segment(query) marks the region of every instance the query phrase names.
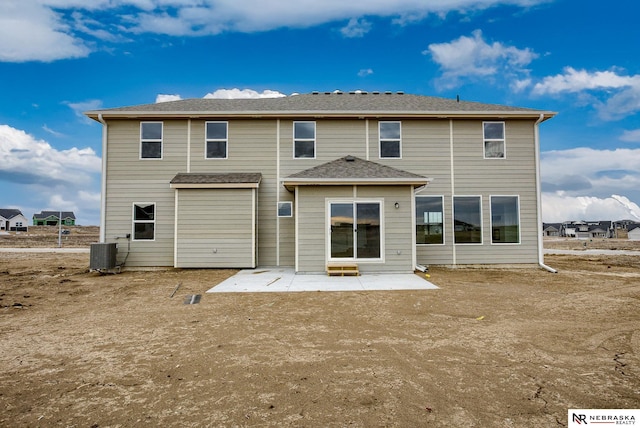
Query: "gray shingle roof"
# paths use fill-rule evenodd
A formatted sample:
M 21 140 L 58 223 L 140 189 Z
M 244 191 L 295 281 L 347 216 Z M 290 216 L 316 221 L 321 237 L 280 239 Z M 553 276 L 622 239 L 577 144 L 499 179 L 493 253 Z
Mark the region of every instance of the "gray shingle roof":
M 2 217 L 8 220 L 18 215 L 22 215 L 21 211 L 18 209 L 0 209 L 0 217 Z
M 178 173 L 169 183 L 174 185 L 187 184 L 199 184 L 203 185 L 214 184 L 260 184 L 262 176 L 261 173 Z
M 401 184 L 405 185 L 412 184 L 418 185 L 427 184 L 430 179 L 420 175 L 362 159 L 352 156 L 347 156 L 298 172 L 287 177 L 284 181 L 284 185 L 305 184 L 341 184 L 371 182 L 389 184 Z
M 189 99 L 100 110 L 85 112 L 90 117 L 97 118 L 98 114 L 109 116 L 123 116 L 150 115 L 165 116 L 186 114 L 203 115 L 207 113 L 212 115 L 219 114 L 271 115 L 280 114 L 340 114 L 349 115 L 382 113 L 393 114 L 479 114 L 526 114 L 533 115 L 544 113 L 546 118 L 552 117 L 555 113 L 541 110 L 482 103 L 435 97 L 393 93 L 313 93 L 276 98 L 254 99 Z
M 58 218 L 60 215 L 60 211 L 43 211 L 40 213 L 35 213 L 33 217 L 33 218 L 38 219 L 44 219 L 48 217 L 53 217 Z M 63 219 L 67 218 L 76 219 L 76 218 L 73 212 L 62 211 L 61 215 Z

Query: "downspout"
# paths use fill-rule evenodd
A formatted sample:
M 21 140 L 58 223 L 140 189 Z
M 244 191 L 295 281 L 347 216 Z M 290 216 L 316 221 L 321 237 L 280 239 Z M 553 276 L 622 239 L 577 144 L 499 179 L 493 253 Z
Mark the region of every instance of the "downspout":
M 541 184 L 540 161 L 539 125 L 544 120 L 544 114 L 541 113 L 538 120 L 534 124 L 534 140 L 535 150 L 536 172 L 536 184 L 537 206 L 537 227 L 536 227 L 538 238 L 538 260 L 539 266 L 553 273 L 557 273 L 558 271 L 544 264 L 543 238 L 542 227 L 541 195 Z
M 101 113 L 98 116 L 98 121 L 103 125 L 102 134 L 102 163 L 101 186 L 101 198 L 100 221 L 100 229 L 99 242 L 103 244 L 106 240 L 106 196 L 107 154 L 107 138 L 108 126 Z

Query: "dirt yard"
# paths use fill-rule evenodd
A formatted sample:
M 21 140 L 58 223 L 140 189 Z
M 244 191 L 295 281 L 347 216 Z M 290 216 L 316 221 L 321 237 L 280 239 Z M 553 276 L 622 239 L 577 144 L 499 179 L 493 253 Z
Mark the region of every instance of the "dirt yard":
M 128 427 L 132 426 L 403 427 L 543 427 L 566 426 L 568 408 L 640 408 L 640 256 L 548 256 L 545 263 L 560 270 L 557 275 L 538 269 L 456 269 L 432 268 L 430 280 L 441 288 L 431 291 L 204 294 L 234 271 L 200 270 L 139 271 L 105 276 L 88 272 L 88 254 L 55 254 L 0 253 L 0 426 Z M 202 294 L 199 304 L 184 305 L 186 295 Z

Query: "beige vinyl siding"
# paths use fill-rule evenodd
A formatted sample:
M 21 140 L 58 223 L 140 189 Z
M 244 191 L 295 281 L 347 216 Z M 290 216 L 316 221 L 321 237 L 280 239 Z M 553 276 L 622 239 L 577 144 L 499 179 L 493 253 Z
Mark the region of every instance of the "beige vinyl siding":
M 175 267 L 220 268 L 255 268 L 253 238 L 255 230 L 253 221 L 254 189 L 177 189 L 178 199 L 176 230 L 177 239 Z
M 298 191 L 298 208 L 300 212 L 298 218 L 298 272 L 322 272 L 326 271 L 328 234 L 330 229 L 328 222 L 328 201 L 370 201 L 381 202 L 381 219 L 384 223 L 381 239 L 384 250 L 383 261 L 358 260 L 359 270 L 364 273 L 399 271 L 406 272 L 412 270 L 412 253 L 411 200 L 413 193 L 410 186 L 299 186 Z M 399 208 L 395 209 L 395 202 L 399 202 Z
M 266 120 L 250 119 L 244 120 L 228 120 L 228 159 L 205 159 L 205 122 L 210 119 L 191 120 L 191 156 L 190 171 L 196 173 L 251 172 L 260 172 L 262 176 L 262 181 L 258 190 L 258 220 L 260 225 L 257 238 L 258 252 L 258 264 L 266 266 L 276 266 L 277 193 L 282 186 L 278 183 L 276 169 L 277 121 L 272 119 Z M 285 253 L 293 254 L 293 244 L 291 240 L 285 249 Z M 283 223 L 286 229 L 286 222 L 281 222 L 281 233 L 287 231 L 283 229 Z M 289 235 L 293 237 L 293 227 L 291 221 L 291 225 Z M 291 257 L 289 266 L 294 264 Z M 222 117 L 214 120 L 224 120 Z
M 412 186 L 356 186 L 356 201 L 361 199 L 366 200 L 382 199 L 383 203 L 382 220 L 384 224 L 384 263 L 374 262 L 359 262 L 359 268 L 363 273 L 374 272 L 411 272 L 413 267 L 412 250 L 412 236 L 414 232 L 411 219 L 412 213 L 411 199 L 413 195 Z M 397 201 L 399 208 L 394 208 Z
M 511 263 L 537 263 L 538 252 L 537 247 L 535 159 L 534 136 L 534 121 L 510 120 L 505 122 L 506 159 L 483 159 L 482 121 L 455 121 L 453 126 L 455 182 L 455 196 L 482 195 L 483 245 L 456 245 L 456 256 L 458 264 Z M 491 245 L 490 195 L 520 195 L 520 212 L 521 244 Z M 446 227 L 452 236 L 452 225 L 450 222 Z M 450 205 L 444 209 L 453 209 Z
M 298 267 L 298 272 L 325 272 L 327 256 L 326 239 L 329 228 L 327 221 L 326 200 L 333 198 L 353 198 L 353 186 L 299 186 L 297 193 L 297 204 L 299 212 L 297 214 Z
M 444 220 L 445 224 L 444 245 L 420 245 L 416 246 L 417 263 L 425 265 L 451 264 L 453 259 L 453 236 L 448 232 L 447 225 L 451 223 L 451 166 L 450 143 L 450 121 L 445 119 L 439 120 L 402 120 L 402 159 L 371 159 L 376 162 L 422 175 L 433 179 L 419 194 L 429 196 L 444 196 Z M 378 150 L 378 121 L 371 121 L 370 126 L 371 156 L 377 156 Z
M 173 266 L 173 252 L 174 196 L 173 191 L 169 189 L 168 182 L 163 180 L 140 180 L 132 181 L 111 179 L 108 183 L 108 189 L 106 202 L 108 215 L 106 226 L 106 242 L 116 242 L 118 246 L 118 258 L 120 262 L 126 257 L 126 267 L 143 266 Z M 127 257 L 127 234 L 133 235 L 133 203 L 155 203 L 155 239 L 151 241 L 131 241 Z
M 105 196 L 107 216 L 105 226 L 105 241 L 118 243 L 118 257 L 121 262 L 126 255 L 126 266 L 173 266 L 174 195 L 168 184 L 175 174 L 186 169 L 186 151 L 187 133 L 186 120 L 163 120 L 163 159 L 140 159 L 140 120 L 110 120 L 109 125 L 107 152 L 107 191 Z M 133 203 L 156 203 L 155 241 L 132 241 L 128 252 L 126 235 L 133 232 Z

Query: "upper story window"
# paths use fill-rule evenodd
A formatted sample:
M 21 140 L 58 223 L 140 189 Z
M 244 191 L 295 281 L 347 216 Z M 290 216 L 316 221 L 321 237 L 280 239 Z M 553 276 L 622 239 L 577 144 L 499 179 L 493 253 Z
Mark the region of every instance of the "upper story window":
M 206 122 L 206 142 L 205 157 L 208 159 L 226 159 L 228 156 L 228 122 L 220 121 L 214 122 Z
M 162 148 L 163 142 L 163 122 L 140 122 L 140 159 L 162 159 L 163 152 Z
M 505 140 L 505 122 L 483 122 L 484 157 L 485 158 L 505 158 L 506 153 Z
M 312 121 L 298 121 L 294 123 L 294 158 L 315 158 L 316 134 L 316 123 Z
M 379 123 L 379 154 L 380 158 L 401 158 L 401 122 L 397 121 L 384 121 Z

